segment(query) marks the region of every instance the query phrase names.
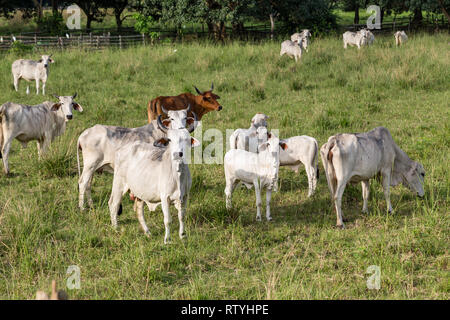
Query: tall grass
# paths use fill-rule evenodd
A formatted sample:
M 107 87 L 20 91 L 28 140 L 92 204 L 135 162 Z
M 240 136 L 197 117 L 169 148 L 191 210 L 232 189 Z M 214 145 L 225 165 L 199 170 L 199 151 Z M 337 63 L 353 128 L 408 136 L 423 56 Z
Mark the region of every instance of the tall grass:
M 78 92 L 77 101 L 85 108 L 82 114 L 76 113 L 65 134 L 53 143 L 48 154 L 39 162 L 35 142 L 25 149 L 15 140 L 10 157 L 11 177 L 0 175 L 0 299 L 32 298 L 37 289 L 48 288 L 51 278 L 65 284 L 67 266 L 78 265 L 81 270 L 81 289 L 68 291 L 71 298 L 90 299 L 130 298 L 135 299 L 209 299 L 213 298 L 270 299 L 360 299 L 449 298 L 449 145 L 450 77 L 449 36 L 445 34 L 432 36 L 417 34 L 404 47 L 396 48 L 392 37 L 379 37 L 372 48 L 343 50 L 341 39 L 331 37 L 313 40 L 311 48 L 298 64 L 286 57 L 279 58 L 279 43 L 255 45 L 234 43 L 227 46 L 199 44 L 131 48 L 126 50 L 55 52 L 46 92 L 67 95 Z M 413 159 L 422 162 L 427 172 L 424 200 L 418 199 L 403 187 L 394 188 L 391 197 L 394 213 L 388 214 L 379 182 L 372 182 L 368 214 L 362 214 L 361 187 L 349 185 L 344 193 L 343 210 L 348 219 L 346 231 L 334 229 L 335 219 L 325 178 L 322 173 L 315 197 L 307 198 L 307 180 L 303 170 L 300 174 L 280 169 L 280 190 L 272 199 L 273 222 L 256 223 L 254 192 L 238 188 L 234 195 L 235 210 L 227 213 L 224 202 L 224 173 L 221 165 L 190 164 L 193 183 L 186 222 L 187 241 L 178 240 L 176 218 L 172 224 L 173 244 L 163 245 L 164 228 L 161 210 L 145 215 L 153 236 L 149 239 L 143 235 L 129 200 L 124 198 L 124 214 L 119 217 L 119 229 L 115 232 L 110 225 L 108 203 L 112 180 L 109 174 L 96 174 L 93 186 L 94 209 L 80 213 L 77 208 L 76 138 L 84 129 L 98 123 L 134 127 L 146 124 L 146 103 L 152 97 L 194 91 L 193 84 L 203 90 L 209 88 L 213 80 L 224 110 L 207 114 L 203 119 L 203 129 L 216 128 L 222 130 L 248 126 L 256 111 L 268 114 L 270 127 L 279 129 L 282 137 L 305 134 L 315 137 L 322 145 L 333 133 L 366 131 L 381 125 L 387 127 L 400 147 Z M 10 64 L 19 56 L 3 55 L 0 61 L 0 100 L 34 104 L 54 98 L 25 94 L 25 82 L 17 93 L 13 90 Z M 381 268 L 381 290 L 368 290 L 366 268 L 374 264 Z M 31 54 L 20 58 L 38 58 Z

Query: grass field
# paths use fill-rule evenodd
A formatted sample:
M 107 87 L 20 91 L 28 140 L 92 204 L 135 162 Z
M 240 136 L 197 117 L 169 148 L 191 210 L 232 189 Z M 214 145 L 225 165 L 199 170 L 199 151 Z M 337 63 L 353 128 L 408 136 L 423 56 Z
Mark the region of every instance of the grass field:
M 85 299 L 450 299 L 449 236 L 450 73 L 449 34 L 427 35 L 415 34 L 405 47 L 396 48 L 392 37 L 378 37 L 372 48 L 344 50 L 339 38 L 313 39 L 311 49 L 298 64 L 286 57 L 279 58 L 279 43 L 219 46 L 203 44 L 132 48 L 121 51 L 85 52 L 79 51 L 55 52 L 47 89 L 48 94 L 69 95 L 76 91 L 84 112 L 75 114 L 65 134 L 54 142 L 45 159 L 38 161 L 35 142 L 24 149 L 15 140 L 10 157 L 11 176 L 0 175 L 0 299 L 30 299 L 38 289 L 48 290 L 52 279 L 64 286 L 68 276 L 65 271 L 72 264 L 81 269 L 81 290 L 69 290 L 70 298 Z M 240 189 L 234 192 L 235 211 L 227 212 L 225 206 L 223 166 L 219 165 L 190 164 L 193 181 L 186 223 L 187 239 L 182 241 L 177 236 L 178 220 L 172 206 L 172 244 L 163 245 L 164 227 L 161 209 L 145 216 L 153 236 L 149 239 L 144 236 L 128 198 L 123 198 L 124 214 L 119 217 L 119 231 L 112 230 L 107 203 L 112 185 L 112 174 L 95 175 L 93 186 L 94 209 L 80 214 L 77 205 L 76 140 L 83 130 L 98 123 L 134 127 L 146 124 L 146 103 L 150 98 L 193 90 L 194 84 L 202 90 L 208 89 L 212 81 L 224 107 L 223 111 L 210 113 L 203 117 L 203 129 L 216 128 L 222 131 L 249 126 L 250 119 L 257 111 L 269 115 L 269 127 L 280 130 L 281 137 L 306 134 L 315 137 L 321 146 L 334 133 L 367 131 L 377 126 L 387 127 L 400 147 L 413 159 L 422 163 L 426 169 L 425 198 L 419 199 L 402 186 L 394 188 L 391 197 L 394 213 L 388 215 L 380 182 L 372 182 L 368 214 L 362 214 L 361 187 L 349 185 L 344 193 L 343 210 L 348 220 L 345 231 L 334 228 L 336 219 L 322 167 L 316 196 L 307 199 L 307 179 L 303 169 L 299 174 L 280 168 L 280 189 L 272 198 L 272 222 L 256 222 L 255 191 Z M 35 105 L 53 97 L 32 94 L 26 95 L 23 81 L 18 94 L 13 89 L 10 65 L 18 56 L 2 55 L 0 61 L 0 103 L 11 101 Z M 381 289 L 367 290 L 367 268 L 372 265 L 380 266 Z M 34 53 L 22 58 L 38 58 Z

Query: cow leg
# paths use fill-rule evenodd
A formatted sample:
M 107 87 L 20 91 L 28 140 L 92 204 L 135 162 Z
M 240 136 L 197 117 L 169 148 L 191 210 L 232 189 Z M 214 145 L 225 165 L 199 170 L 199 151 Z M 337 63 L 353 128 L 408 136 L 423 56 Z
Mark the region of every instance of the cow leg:
M 267 189 L 266 192 L 266 217 L 267 221 L 271 221 L 272 219 L 270 209 L 270 204 L 272 191 L 271 189 Z
M 137 216 L 141 226 L 146 236 L 149 237 L 150 235 L 150 233 L 145 221 L 144 214 L 144 202 L 140 199 L 136 201 L 137 205 Z
M 382 181 L 383 189 L 387 206 L 388 207 L 388 211 L 390 214 L 393 210 L 390 200 L 390 183 L 391 178 L 390 169 L 391 171 L 390 167 L 387 171 L 383 171 L 382 174 Z
M 36 81 L 36 93 L 38 96 L 39 92 L 39 79 L 36 79 L 35 83 Z
M 93 206 L 93 202 L 91 196 L 91 186 L 94 172 L 95 172 L 96 167 L 96 163 L 91 163 L 93 164 L 88 164 L 86 167 L 84 164 L 82 173 L 79 179 L 79 206 L 80 210 L 84 211 L 84 202 L 85 194 L 87 195 L 88 201 L 89 206 L 92 207 Z
M 227 179 L 226 184 L 225 192 L 226 198 L 226 206 L 227 210 L 233 209 L 232 208 L 232 194 L 238 182 L 234 179 Z
M 119 178 L 116 177 L 118 176 L 114 176 L 112 190 L 110 198 L 108 204 L 110 211 L 111 222 L 114 229 L 117 229 L 117 218 L 119 210 L 121 206 L 121 202 L 123 194 L 124 194 L 123 189 L 123 185 Z
M 14 75 L 13 77 L 14 79 L 14 87 L 16 92 L 18 92 L 19 86 L 19 81 L 20 77 Z
M 186 213 L 187 200 L 187 196 L 185 196 L 182 202 L 178 202 L 176 205 L 178 211 L 179 227 L 179 235 L 180 239 L 182 239 L 186 237 L 184 222 L 185 213 Z
M 161 204 L 164 217 L 165 232 L 164 243 L 166 244 L 170 242 L 170 229 L 171 217 L 170 213 L 169 206 L 168 196 L 163 196 L 165 197 L 161 197 Z
M 367 180 L 361 182 L 362 188 L 363 203 L 363 207 L 362 211 L 363 213 L 367 213 L 368 211 L 368 201 L 370 189 L 370 184 L 369 180 Z
M 4 142 L 3 147 L 1 153 L 2 153 L 2 157 L 4 168 L 4 170 L 5 174 L 9 174 L 9 163 L 8 158 L 11 145 L 12 141 L 15 138 L 12 136 L 4 136 Z
M 42 94 L 45 95 L 45 90 L 46 82 L 43 81 L 42 88 Z
M 262 207 L 261 193 L 260 186 L 258 180 L 255 180 L 253 183 L 254 185 L 256 197 L 256 202 L 257 212 L 256 219 L 257 221 L 261 221 L 261 205 Z
M 315 170 L 309 164 L 305 164 L 305 170 L 307 175 L 308 183 L 308 197 L 310 197 L 312 196 L 314 192 L 313 188 L 313 184 L 314 174 L 313 170 Z
M 29 90 L 29 85 L 27 82 L 27 86 L 26 93 L 28 95 L 30 91 Z
M 344 221 L 343 223 L 341 204 L 342 206 L 342 198 L 346 185 L 347 181 L 338 181 L 334 198 L 337 220 L 336 226 L 340 228 L 345 228 Z

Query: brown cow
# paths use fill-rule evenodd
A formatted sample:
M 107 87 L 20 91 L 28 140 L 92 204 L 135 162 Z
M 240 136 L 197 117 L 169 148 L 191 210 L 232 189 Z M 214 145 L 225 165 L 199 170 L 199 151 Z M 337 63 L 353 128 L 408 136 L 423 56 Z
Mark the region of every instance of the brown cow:
M 185 109 L 187 105 L 192 105 L 192 110 L 200 121 L 203 115 L 211 111 L 220 111 L 222 107 L 217 100 L 221 97 L 211 92 L 214 88 L 212 83 L 210 91 L 201 92 L 198 88 L 194 86 L 198 94 L 197 96 L 190 93 L 184 93 L 177 96 L 160 96 L 148 102 L 148 118 L 149 124 L 160 115 L 166 116 L 162 109 L 162 107 L 167 110 L 176 110 Z

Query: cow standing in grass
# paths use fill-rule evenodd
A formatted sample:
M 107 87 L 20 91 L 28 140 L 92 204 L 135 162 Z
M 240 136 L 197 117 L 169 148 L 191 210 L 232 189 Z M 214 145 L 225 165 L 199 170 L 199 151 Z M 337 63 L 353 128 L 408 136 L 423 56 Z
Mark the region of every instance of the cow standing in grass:
M 165 133 L 159 129 L 157 122 L 161 120 L 164 126 L 177 129 L 184 128 L 188 125 L 191 133 L 195 128 L 195 123 L 197 119 L 196 114 L 192 113 L 194 117 L 187 117 L 188 111 L 190 107 L 177 111 L 166 111 L 162 105 L 162 109 L 167 113 L 168 119 L 162 120 L 160 116 L 151 123 L 141 127 L 135 128 L 128 128 L 113 126 L 99 125 L 99 124 L 87 129 L 79 136 L 77 144 L 77 161 L 79 177 L 79 208 L 84 211 L 85 195 L 87 196 L 88 204 L 92 208 L 93 202 L 91 195 L 91 188 L 93 176 L 96 171 L 104 171 L 113 172 L 114 168 L 115 155 L 118 149 L 128 144 L 131 144 L 137 141 L 151 143 L 156 140 L 165 137 Z M 80 167 L 79 151 L 81 151 L 83 156 L 83 170 L 81 174 Z
M 190 93 L 184 93 L 177 96 L 160 96 L 148 102 L 148 122 L 150 123 L 160 115 L 164 117 L 166 116 L 162 109 L 162 105 L 167 110 L 175 110 L 185 109 L 187 105 L 192 106 L 192 110 L 197 116 L 198 120 L 202 119 L 203 115 L 211 111 L 219 111 L 223 108 L 217 100 L 221 98 L 212 92 L 215 86 L 212 83 L 210 91 L 201 92 L 196 86 L 195 89 L 199 95 L 194 95 Z
M 407 42 L 408 38 L 405 32 L 403 31 L 397 31 L 394 35 L 396 46 L 399 46 L 405 44 Z
M 50 55 L 42 55 L 39 61 L 20 59 L 13 62 L 12 67 L 12 71 L 14 82 L 14 86 L 16 91 L 18 91 L 19 85 L 19 80 L 23 79 L 27 81 L 36 81 L 36 94 L 39 94 L 39 82 L 42 81 L 42 94 L 45 95 L 45 88 L 49 73 L 49 64 L 54 62 Z M 29 86 L 27 83 L 27 89 L 26 93 L 29 94 Z
M 350 134 L 340 134 L 330 137 L 327 143 L 322 146 L 320 152 L 327 179 L 328 184 L 335 207 L 337 216 L 337 226 L 344 229 L 341 206 L 343 193 L 348 182 L 354 183 L 362 182 L 363 212 L 367 212 L 368 208 L 369 187 L 369 179 L 381 174 L 385 198 L 389 212 L 393 211 L 390 200 L 390 186 L 395 186 L 401 183 L 422 197 L 424 193 L 423 185 L 425 174 L 425 170 L 421 164 L 410 159 L 395 143 L 388 129 L 380 126 L 366 133 Z
M 82 113 L 83 109 L 78 103 L 74 101 L 76 93 L 72 96 L 55 96 L 60 101 L 56 103 L 50 101 L 46 101 L 38 105 L 31 106 L 8 102 L 0 106 L 0 143 L 5 173 L 9 173 L 8 157 L 12 141 L 16 139 L 21 142 L 23 147 L 26 147 L 28 142 L 33 140 L 37 140 L 38 151 L 39 159 L 46 150 L 52 141 L 58 136 L 62 135 L 65 131 L 67 122 L 73 118 L 72 110 L 76 110 Z

